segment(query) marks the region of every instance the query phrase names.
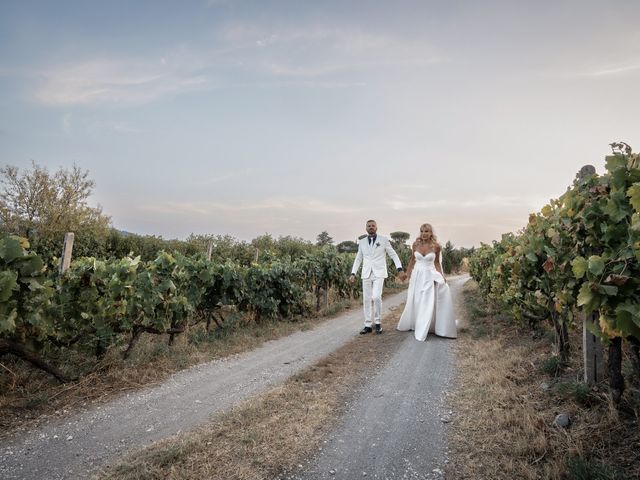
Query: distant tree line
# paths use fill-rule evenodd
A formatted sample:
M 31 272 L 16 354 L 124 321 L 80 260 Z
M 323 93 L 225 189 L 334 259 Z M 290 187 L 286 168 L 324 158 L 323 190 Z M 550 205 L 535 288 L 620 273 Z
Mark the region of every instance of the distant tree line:
M 211 252 L 211 260 L 218 262 L 232 261 L 244 265 L 254 262 L 286 257 L 295 260 L 318 248 L 334 248 L 339 253 L 356 253 L 358 246 L 355 241 L 347 240 L 334 245 L 334 240 L 326 230 L 317 235 L 315 244 L 301 238 L 282 236 L 277 239 L 266 233 L 248 242 L 239 240 L 229 235 L 192 234 L 185 240 L 165 239 L 160 236 L 142 235 L 120 231 L 111 225 L 111 218 L 103 213 L 101 207 L 90 206 L 88 200 L 96 184 L 89 176 L 89 172 L 75 165 L 69 169 L 61 168 L 53 173 L 33 162 L 31 168 L 22 171 L 12 165 L 0 168 L 0 234 L 11 234 L 27 238 L 31 247 L 47 264 L 54 264 L 61 255 L 65 232 L 75 232 L 73 257 L 120 258 L 130 255 L 140 256 L 143 261 L 154 260 L 160 251 L 178 252 L 184 255 Z M 456 249 L 448 241 L 443 249 L 443 267 L 446 273 L 459 270 L 463 258 L 469 253 L 466 249 Z M 407 244 L 411 234 L 398 231 L 390 234 L 392 244 L 405 266 L 409 262 L 411 251 Z
M 155 259 L 161 250 L 190 255 L 207 252 L 211 243 L 211 260 L 221 262 L 230 260 L 247 265 L 257 260 L 286 257 L 297 259 L 314 248 L 312 242 L 286 235 L 277 239 L 268 234 L 261 235 L 249 242 L 240 241 L 229 235 L 210 235 L 192 234 L 185 240 L 165 239 L 160 236 L 140 235 L 121 231 L 111 226 L 111 218 L 103 213 L 100 206 L 94 207 L 89 205 L 88 200 L 96 183 L 89 178 L 89 173 L 74 165 L 71 169 L 61 168 L 53 174 L 45 168 L 32 163 L 32 168 L 22 171 L 12 165 L 0 168 L 0 234 L 16 235 L 28 239 L 32 250 L 50 265 L 61 255 L 65 232 L 75 232 L 74 257 L 121 258 L 130 254 L 141 257 L 144 262 Z M 324 232 L 321 245 L 332 243 L 332 239 Z

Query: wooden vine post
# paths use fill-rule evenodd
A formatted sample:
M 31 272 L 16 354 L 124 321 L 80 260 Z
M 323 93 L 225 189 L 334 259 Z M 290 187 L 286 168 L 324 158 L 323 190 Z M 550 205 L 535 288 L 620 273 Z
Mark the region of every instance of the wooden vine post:
M 207 249 L 207 260 L 210 261 L 211 259 L 212 254 L 213 250 L 213 239 L 209 239 Z
M 584 381 L 588 384 L 594 384 L 603 380 L 605 371 L 603 352 L 603 347 L 598 337 L 591 332 L 599 327 L 599 314 L 595 312 L 589 315 L 585 314 L 581 314 L 583 327 L 583 351 Z M 585 165 L 579 171 L 576 176 L 577 180 L 579 181 L 590 175 L 595 174 L 595 168 L 591 165 Z
M 74 239 L 74 232 L 69 232 L 65 234 L 62 255 L 60 261 L 60 274 L 64 273 L 69 267 L 71 262 L 72 254 Z
M 596 384 L 604 379 L 605 369 L 602 344 L 597 336 L 592 333 L 592 329 L 598 328 L 598 321 L 599 317 L 598 313 L 593 313 L 589 315 L 582 314 L 583 320 L 583 350 L 584 372 L 584 381 L 588 384 Z

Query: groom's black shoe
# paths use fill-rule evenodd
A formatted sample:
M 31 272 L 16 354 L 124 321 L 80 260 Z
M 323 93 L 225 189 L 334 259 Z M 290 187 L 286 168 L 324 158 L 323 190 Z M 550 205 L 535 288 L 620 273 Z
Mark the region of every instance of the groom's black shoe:
M 381 324 L 375 324 L 375 326 L 376 334 L 380 334 L 382 333 L 382 329 Z
M 366 326 L 359 332 L 362 336 L 364 334 L 371 333 L 373 328 Z

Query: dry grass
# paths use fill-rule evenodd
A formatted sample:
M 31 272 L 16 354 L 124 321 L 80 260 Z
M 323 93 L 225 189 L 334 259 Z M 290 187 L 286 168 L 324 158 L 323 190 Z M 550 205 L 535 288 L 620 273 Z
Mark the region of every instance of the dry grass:
M 236 407 L 232 411 L 216 416 L 211 423 L 196 430 L 161 442 L 139 453 L 133 454 L 121 463 L 104 470 L 98 478 L 123 480 L 144 479 L 200 479 L 251 480 L 272 478 L 297 469 L 298 464 L 311 455 L 343 409 L 345 403 L 363 379 L 362 365 L 370 365 L 384 356 L 391 354 L 405 337 L 394 329 L 401 311 L 397 310 L 383 319 L 385 334 L 360 336 L 316 364 L 277 387 Z
M 474 284 L 470 282 L 465 288 L 466 307 L 469 312 L 468 325 L 461 329 L 457 342 L 458 356 L 458 385 L 450 400 L 456 415 L 451 425 L 449 442 L 452 453 L 447 477 L 457 479 L 618 479 L 640 478 L 640 435 L 636 418 L 622 418 L 607 400 L 605 387 L 589 388 L 580 381 L 581 338 L 571 338 L 574 351 L 570 364 L 563 369 L 560 377 L 552 377 L 543 372 L 553 357 L 550 339 L 544 335 L 534 336 L 528 328 L 515 326 L 508 318 L 492 314 L 481 299 Z M 560 413 L 570 414 L 571 424 L 567 430 L 553 426 L 554 417 Z M 547 383 L 550 387 L 544 390 L 541 383 Z
M 226 327 L 208 334 L 202 326 L 198 326 L 176 337 L 172 347 L 167 344 L 167 336 L 143 334 L 128 360 L 121 359 L 123 347 L 111 349 L 97 364 L 94 360 L 68 352 L 57 362 L 68 366 L 66 369 L 70 375 L 82 374 L 80 381 L 62 385 L 45 373 L 36 370 L 19 359 L 8 356 L 0 359 L 0 438 L 10 435 L 18 429 L 24 429 L 52 415 L 63 416 L 77 409 L 106 401 L 119 394 L 162 382 L 171 374 L 190 366 L 218 358 L 232 356 L 255 348 L 267 341 L 283 337 L 294 332 L 311 328 L 316 324 L 350 308 L 361 308 L 360 300 L 332 302 L 328 308 L 311 318 L 298 318 L 292 321 L 280 321 L 256 323 L 236 316 L 230 316 Z

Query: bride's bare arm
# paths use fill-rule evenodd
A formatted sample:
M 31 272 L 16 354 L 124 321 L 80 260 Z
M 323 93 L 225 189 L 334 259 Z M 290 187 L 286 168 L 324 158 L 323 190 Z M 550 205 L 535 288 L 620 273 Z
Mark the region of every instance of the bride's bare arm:
M 442 269 L 442 268 L 440 260 L 441 253 L 441 249 L 440 245 L 437 245 L 436 247 L 434 264 L 436 269 L 442 276 L 445 280 L 446 283 L 446 278 Z

